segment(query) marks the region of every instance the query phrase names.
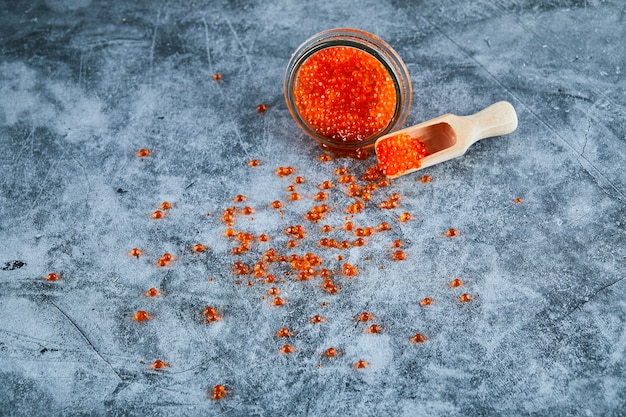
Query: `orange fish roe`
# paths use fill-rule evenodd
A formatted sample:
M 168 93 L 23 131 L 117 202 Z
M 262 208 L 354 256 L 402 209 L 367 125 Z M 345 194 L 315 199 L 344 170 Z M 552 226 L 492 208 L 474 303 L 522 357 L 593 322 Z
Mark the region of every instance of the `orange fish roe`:
M 279 209 L 283 207 L 283 203 L 277 199 L 270 204 L 271 208 L 275 209 Z
M 391 230 L 391 226 L 386 222 L 383 221 L 378 225 L 376 229 L 379 231 L 386 231 Z
M 198 243 L 193 246 L 192 251 L 196 253 L 201 253 L 206 251 L 206 247 L 202 244 L 200 243 Z
M 399 221 L 402 222 L 407 222 L 413 219 L 413 217 L 410 213 L 406 212 L 403 212 L 399 218 Z
M 319 186 L 319 188 L 327 190 L 334 187 L 334 185 L 329 181 L 323 181 Z
M 431 177 L 428 175 L 424 175 L 420 178 L 420 182 L 425 183 L 429 183 L 431 181 Z
M 296 189 L 297 188 L 293 185 L 290 185 L 286 187 L 286 191 L 291 192 L 295 191 Z
M 219 73 L 214 73 L 212 77 L 213 80 L 216 81 L 220 81 L 222 79 L 222 75 Z
M 252 159 L 248 162 L 248 166 L 253 167 L 259 166 L 260 165 L 260 161 L 256 159 Z
M 398 261 L 406 260 L 407 256 L 405 252 L 401 250 L 396 250 L 391 256 L 392 259 Z
M 302 184 L 307 181 L 301 176 L 298 176 L 293 179 L 294 183 L 298 184 Z
M 286 234 L 290 236 L 295 238 L 302 239 L 306 236 L 305 233 L 304 228 L 300 225 L 294 225 L 296 226 L 292 226 L 288 227 L 284 230 Z
M 434 301 L 430 298 L 428 297 L 426 297 L 420 301 L 420 305 L 424 306 L 428 306 L 433 304 Z
M 427 156 L 426 147 L 421 141 L 406 134 L 398 134 L 378 142 L 375 149 L 380 168 L 384 175 L 389 176 L 401 175 L 407 170 L 419 168 L 421 165 L 420 160 Z
M 316 324 L 316 323 L 320 323 L 325 321 L 325 318 L 319 315 L 314 315 L 310 320 L 310 322 Z
M 288 354 L 292 353 L 296 351 L 295 347 L 292 346 L 288 344 L 284 344 L 279 350 L 280 352 L 284 354 Z
M 285 300 L 278 296 L 277 296 L 272 300 L 271 304 L 278 307 L 283 305 L 287 302 Z
M 210 390 L 210 394 L 209 395 L 212 400 L 219 400 L 223 399 L 227 396 L 228 392 L 228 390 L 222 385 L 221 384 L 217 384 Z
M 295 169 L 293 167 L 289 166 L 285 167 L 281 166 L 276 170 L 276 174 L 280 177 L 282 177 L 290 175 L 294 173 L 295 171 Z
M 250 273 L 250 271 L 248 267 L 244 264 L 238 261 L 233 264 L 233 272 L 237 275 L 246 275 Z
M 517 204 L 518 204 L 522 203 L 523 199 L 519 197 L 516 198 L 512 201 Z
M 369 365 L 369 363 L 361 359 L 362 360 L 358 360 L 353 366 L 354 368 L 359 369 L 367 368 Z
M 463 285 L 464 283 L 458 278 L 454 278 L 449 284 L 450 287 L 459 287 Z
M 313 199 L 317 201 L 322 201 L 327 199 L 328 198 L 328 194 L 320 191 L 314 195 Z
M 162 292 L 153 287 L 149 289 L 144 295 L 148 297 L 154 297 L 162 295 Z
M 139 258 L 138 257 L 142 255 L 143 255 L 144 252 L 139 249 L 135 247 L 136 248 L 131 249 L 131 251 L 127 254 L 130 256 Z
M 333 159 L 332 155 L 325 153 L 321 155 L 316 159 L 320 162 L 328 162 L 332 160 Z
M 135 153 L 136 156 L 142 158 L 149 156 L 152 152 L 149 150 L 145 148 L 141 148 L 140 150 Z
M 164 212 L 160 210 L 156 210 L 151 214 L 151 218 L 156 219 L 161 219 L 165 216 Z
M 150 314 L 143 310 L 139 310 L 134 314 L 133 319 L 139 322 L 142 322 L 148 320 L 152 318 Z
M 261 103 L 262 104 L 258 104 L 256 109 L 258 113 L 264 113 L 267 109 L 268 108 L 265 104 Z
M 206 306 L 202 312 L 202 314 L 205 318 L 205 323 L 210 323 L 218 321 L 220 321 L 222 318 L 219 314 L 216 308 L 215 308 L 211 306 Z
M 360 212 L 364 209 L 365 205 L 362 201 L 358 200 L 352 204 L 347 207 L 346 212 L 350 214 L 355 214 Z
M 55 273 L 50 273 L 46 275 L 45 280 L 50 281 L 58 281 L 61 277 L 59 274 Z
M 451 228 L 444 232 L 444 234 L 445 236 L 450 237 L 454 237 L 458 235 L 459 233 L 459 231 L 453 228 Z
M 159 259 L 156 264 L 158 267 L 162 267 L 169 266 L 175 259 L 175 257 L 169 253 L 165 252 Z
M 282 338 L 286 338 L 291 336 L 294 334 L 288 328 L 284 327 L 283 327 L 279 329 L 279 330 L 276 334 L 276 336 Z
M 350 277 L 355 276 L 359 273 L 358 272 L 357 268 L 353 265 L 349 263 L 346 263 L 342 265 L 342 270 L 343 274 Z
M 467 302 L 473 300 L 473 297 L 466 293 L 464 293 L 457 299 L 462 302 Z
M 300 194 L 296 192 L 292 192 L 288 197 L 288 199 L 292 201 L 296 201 L 301 199 L 301 195 Z
M 394 83 L 387 69 L 375 58 L 366 52 L 355 48 L 339 46 L 325 48 L 315 53 L 303 63 L 298 72 L 294 91 L 295 103 L 299 113 L 309 126 L 318 134 L 329 139 L 342 142 L 360 141 L 385 129 L 393 118 L 397 99 Z
M 240 194 L 238 194 L 233 200 L 233 201 L 238 202 L 242 202 L 246 200 L 247 199 L 244 195 Z
M 358 317 L 357 316 L 357 321 L 364 322 L 371 320 L 373 317 L 374 316 L 370 313 L 365 311 L 361 313 L 360 313 Z
M 330 347 L 324 351 L 323 356 L 330 358 L 338 356 L 340 353 L 336 348 L 332 347 Z
M 402 240 L 394 240 L 392 244 L 390 245 L 393 247 L 398 248 L 403 246 L 403 244 Z
M 150 366 L 150 368 L 157 370 L 168 368 L 170 365 L 166 362 L 163 361 L 159 359 L 156 359 Z
M 330 294 L 336 294 L 341 289 L 329 278 L 325 278 L 322 284 L 322 289 L 323 287 L 324 291 Z
M 418 343 L 422 343 L 426 341 L 427 339 L 427 337 L 420 333 L 417 333 L 409 339 L 411 342 Z
M 171 203 L 167 201 L 163 201 L 159 207 L 163 210 L 168 210 L 172 208 L 173 207 Z
M 376 334 L 381 333 L 383 332 L 383 328 L 380 326 L 376 324 L 373 324 L 369 326 L 367 330 L 368 333 Z

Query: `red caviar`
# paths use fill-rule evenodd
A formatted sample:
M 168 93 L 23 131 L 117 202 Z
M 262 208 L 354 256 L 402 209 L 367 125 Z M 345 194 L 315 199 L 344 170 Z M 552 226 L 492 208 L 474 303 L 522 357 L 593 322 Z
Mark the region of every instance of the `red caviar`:
M 376 152 L 380 168 L 384 175 L 389 176 L 401 175 L 407 170 L 419 168 L 421 165 L 420 160 L 427 156 L 426 147 L 418 138 L 413 138 L 406 134 L 398 134 L 378 142 L 376 146 Z
M 391 121 L 395 111 L 397 99 L 394 83 L 388 71 L 378 60 L 368 53 L 352 47 L 337 46 L 323 49 L 315 53 L 303 63 L 298 72 L 294 91 L 295 103 L 299 113 L 309 126 L 319 135 L 340 142 L 351 142 L 360 141 L 385 129 Z
M 138 310 L 134 315 L 133 317 L 135 321 L 142 322 L 148 320 L 152 318 L 150 314 L 143 310 Z
M 279 330 L 276 334 L 277 338 L 278 337 L 284 338 L 292 336 L 294 334 L 287 328 L 283 327 L 279 329 Z
M 342 271 L 344 275 L 352 277 L 353 276 L 357 275 L 358 271 L 356 267 L 353 265 L 348 263 L 344 263 L 342 267 Z
M 320 323 L 325 321 L 325 318 L 319 315 L 314 315 L 310 320 L 311 323 Z
M 453 228 L 450 228 L 443 234 L 448 237 L 453 237 L 458 235 L 459 233 L 459 231 Z
M 162 292 L 153 287 L 149 289 L 144 295 L 148 297 L 154 297 L 162 295 Z
M 155 210 L 151 215 L 152 218 L 155 219 L 160 219 L 164 217 L 166 215 L 160 210 Z
M 328 162 L 332 160 L 333 159 L 332 155 L 325 153 L 321 155 L 317 158 L 318 161 L 323 162 Z
M 206 251 L 206 247 L 202 244 L 200 243 L 198 243 L 193 246 L 192 251 L 197 253 L 201 253 Z
M 466 293 L 464 293 L 457 299 L 462 302 L 467 302 L 472 300 L 473 298 L 473 297 Z
M 357 318 L 357 321 L 365 322 L 371 320 L 373 317 L 371 313 L 365 311 L 361 313 L 360 314 Z
M 463 285 L 463 282 L 458 278 L 456 278 L 452 280 L 449 285 L 451 287 L 459 287 Z
M 405 252 L 401 250 L 398 250 L 394 252 L 391 257 L 393 260 L 400 261 L 405 260 L 407 256 Z
M 424 306 L 428 306 L 433 304 L 434 301 L 430 298 L 428 297 L 426 297 L 420 301 L 420 305 Z
M 417 333 L 409 339 L 412 342 L 417 343 L 421 343 L 427 340 L 426 336 L 420 333 Z
M 256 160 L 258 159 L 253 159 L 248 162 L 248 166 L 255 167 L 260 165 L 260 161 Z
M 257 105 L 257 112 L 260 113 L 264 113 L 267 109 L 267 105 L 266 105 L 262 103 Z
M 523 199 L 519 197 L 516 198 L 512 201 L 517 204 L 518 204 L 522 203 Z
M 169 364 L 159 359 L 156 359 L 150 366 L 150 368 L 157 370 L 167 368 L 169 367 Z
M 46 275 L 45 279 L 48 281 L 57 281 L 62 277 L 58 274 L 54 273 L 50 273 Z
M 369 366 L 369 363 L 361 359 L 361 360 L 358 361 L 352 366 L 357 369 L 361 369 L 365 368 Z
M 381 333 L 383 332 L 383 328 L 379 325 L 375 324 L 373 324 L 369 326 L 367 330 L 368 333 L 376 334 Z
M 222 79 L 222 75 L 219 73 L 214 73 L 212 77 L 213 80 L 216 81 L 220 81 Z
M 294 173 L 295 171 L 295 169 L 293 167 L 289 166 L 285 167 L 281 166 L 276 170 L 276 174 L 280 177 L 282 177 L 290 175 Z
M 143 255 L 143 251 L 135 247 L 136 248 L 131 249 L 131 251 L 127 254 L 130 256 L 137 257 L 137 258 L 142 255 Z
M 219 384 L 217 384 L 211 389 L 210 394 L 210 398 L 213 400 L 220 400 L 225 398 L 228 393 L 228 391 L 223 385 Z
M 161 205 L 159 207 L 163 210 L 168 210 L 172 208 L 173 207 L 171 203 L 167 201 L 163 201 Z
M 420 179 L 421 182 L 424 183 L 429 183 L 431 181 L 431 177 L 428 175 L 423 175 Z
M 331 347 L 327 349 L 326 349 L 323 355 L 330 358 L 333 357 L 337 356 L 341 353 L 336 349 L 337 348 Z
M 141 148 L 140 150 L 135 153 L 136 156 L 142 158 L 149 156 L 152 152 L 149 150 L 145 148 Z
M 288 354 L 292 353 L 296 351 L 295 347 L 292 346 L 288 344 L 284 344 L 279 350 L 280 352 L 284 354 Z

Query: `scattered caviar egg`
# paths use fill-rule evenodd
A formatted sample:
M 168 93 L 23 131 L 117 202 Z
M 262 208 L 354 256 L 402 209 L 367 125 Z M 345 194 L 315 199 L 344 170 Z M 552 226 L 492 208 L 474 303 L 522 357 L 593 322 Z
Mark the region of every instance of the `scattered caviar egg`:
M 337 255 L 336 259 L 338 260 L 336 261 L 341 261 L 345 258 L 341 255 Z M 349 268 L 345 268 L 346 270 L 350 270 Z M 336 244 L 335 247 L 337 246 Z
M 296 192 L 291 192 L 293 193 L 289 194 L 288 199 L 292 201 L 296 201 L 301 199 L 301 195 Z
M 406 253 L 404 251 L 400 250 L 396 250 L 391 256 L 393 260 L 400 261 L 405 260 L 407 257 Z
M 143 310 L 139 310 L 135 312 L 133 317 L 135 321 L 142 322 L 151 319 L 151 315 L 145 311 Z
M 320 230 L 324 233 L 327 233 L 333 230 L 332 226 L 328 225 L 324 225 Z
M 284 327 L 283 327 L 279 329 L 279 330 L 276 334 L 277 338 L 278 337 L 284 338 L 292 336 L 293 334 L 288 328 Z
M 319 315 L 314 315 L 310 320 L 311 323 L 320 323 L 325 321 L 325 318 Z
M 453 237 L 458 235 L 459 233 L 456 229 L 452 228 L 450 228 L 443 234 L 448 237 Z
M 144 252 L 136 247 L 132 249 L 131 250 L 128 254 L 130 256 L 139 258 L 138 257 L 142 255 L 143 255 Z
M 354 368 L 361 369 L 365 368 L 369 366 L 369 363 L 361 359 L 362 360 L 358 360 L 353 366 Z
M 138 157 L 143 158 L 148 156 L 151 155 L 151 151 L 145 148 L 142 148 L 134 154 Z
M 61 277 L 59 274 L 55 273 L 50 273 L 46 275 L 45 279 L 48 281 L 58 281 Z
M 280 177 L 282 177 L 290 175 L 294 173 L 295 171 L 295 169 L 293 167 L 289 166 L 285 167 L 281 166 L 276 170 L 276 174 Z
M 286 191 L 291 192 L 295 191 L 296 189 L 297 188 L 293 185 L 290 185 L 286 187 Z
M 356 247 L 360 247 L 365 245 L 365 240 L 363 238 L 359 237 L 351 244 Z
M 277 200 L 276 200 L 271 203 L 271 207 L 275 209 L 279 209 L 283 207 L 283 203 L 281 201 Z
M 397 100 L 394 82 L 385 66 L 373 56 L 366 52 L 356 48 L 340 46 L 334 46 L 319 50 L 309 57 L 299 68 L 293 93 L 297 110 L 309 127 L 321 136 L 340 142 L 358 142 L 378 133 L 387 127 L 393 118 Z
M 331 358 L 339 355 L 339 351 L 335 348 L 333 347 L 329 347 L 331 348 L 326 349 L 323 354 L 325 356 Z
M 328 194 L 324 192 L 320 191 L 321 192 L 316 193 L 313 198 L 317 201 L 322 201 L 327 199 L 328 198 Z
M 298 246 L 298 242 L 292 239 L 285 244 L 286 247 L 291 248 Z
M 258 113 L 263 113 L 267 110 L 267 106 L 265 104 L 261 103 L 262 104 L 258 104 L 256 108 Z
M 459 287 L 463 285 L 463 282 L 458 278 L 454 278 L 449 284 L 450 287 Z
M 339 177 L 339 182 L 343 184 L 351 183 L 355 181 L 355 177 L 352 175 L 343 175 Z
M 206 323 L 210 323 L 218 321 L 220 321 L 222 318 L 219 314 L 217 309 L 211 306 L 206 306 L 202 312 L 202 315 L 205 316 L 205 321 Z
M 159 207 L 163 210 L 168 210 L 172 208 L 173 207 L 171 203 L 167 201 L 163 201 Z
M 292 346 L 288 344 L 284 344 L 279 350 L 280 352 L 284 354 L 288 354 L 292 353 L 296 351 L 295 347 Z
M 325 153 L 321 155 L 317 158 L 318 161 L 323 162 L 328 162 L 332 160 L 334 158 L 329 154 Z
M 233 264 L 233 272 L 237 275 L 245 275 L 250 273 L 249 268 L 241 262 L 238 261 Z
M 152 286 L 145 294 L 145 296 L 150 297 L 154 297 L 162 295 L 162 292 L 153 287 Z
M 429 183 L 431 181 L 431 177 L 428 175 L 424 175 L 420 178 L 420 182 L 425 183 Z
M 409 213 L 407 212 L 403 212 L 399 219 L 400 222 L 406 222 L 413 219 L 413 216 Z
M 280 292 L 280 290 L 274 287 L 272 287 L 266 291 L 267 294 L 273 296 L 275 296 L 279 294 Z
M 347 213 L 354 214 L 361 212 L 365 206 L 365 204 L 361 201 L 356 201 L 356 202 L 348 206 L 346 210 Z
M 513 203 L 519 204 L 523 202 L 523 199 L 519 197 L 515 198 L 513 201 L 515 202 Z
M 220 81 L 222 79 L 222 75 L 219 73 L 214 73 L 212 77 L 213 80 L 216 81 Z
M 462 302 L 467 302 L 472 300 L 473 298 L 472 296 L 466 293 L 464 293 L 457 299 Z
M 285 304 L 285 300 L 278 296 L 276 296 L 272 301 L 272 303 L 271 304 L 275 306 L 281 306 Z
M 192 251 L 196 253 L 201 253 L 206 251 L 206 247 L 202 244 L 200 243 L 198 243 L 193 246 Z
M 213 400 L 219 400 L 223 399 L 227 396 L 228 392 L 228 391 L 223 385 L 219 384 L 217 384 L 211 389 L 210 394 L 210 398 Z
M 334 187 L 334 185 L 329 181 L 323 181 L 319 186 L 319 188 L 327 190 Z
M 353 265 L 349 263 L 344 263 L 342 266 L 342 271 L 344 275 L 352 277 L 353 276 L 357 275 L 358 271 L 356 267 Z
M 265 282 L 268 283 L 272 283 L 276 282 L 277 278 L 272 274 L 267 274 L 265 277 Z
M 391 226 L 386 222 L 382 221 L 377 227 L 377 230 L 380 231 L 386 231 L 391 230 Z
M 390 245 L 393 247 L 398 248 L 403 246 L 403 244 L 402 240 L 394 240 L 392 244 Z
M 164 217 L 166 215 L 160 210 L 155 210 L 151 215 L 152 218 L 155 219 L 160 219 Z
M 407 134 L 400 133 L 377 142 L 375 150 L 378 158 L 380 168 L 384 175 L 389 176 L 402 175 L 406 170 L 416 169 L 421 166 L 420 160 L 427 155 L 425 144 L 417 138 L 413 138 Z
M 229 237 L 234 237 L 236 234 L 233 228 L 227 228 L 224 234 L 224 236 Z
M 384 332 L 382 326 L 375 324 L 373 324 L 369 326 L 367 330 L 368 333 L 376 334 Z
M 261 234 L 258 236 L 258 240 L 262 242 L 266 242 L 270 240 L 269 236 L 268 236 L 265 234 Z
M 256 159 L 252 159 L 248 162 L 248 166 L 253 167 L 259 166 L 260 165 L 260 161 Z
M 371 313 L 365 311 L 361 313 L 358 315 L 357 320 L 361 322 L 365 322 L 371 320 L 373 317 Z
M 244 195 L 240 194 L 238 194 L 233 200 L 236 202 L 242 202 L 246 200 L 246 197 Z
M 409 339 L 412 342 L 417 343 L 421 343 L 427 340 L 427 337 L 420 333 L 417 333 Z
M 306 180 L 301 176 L 296 176 L 293 181 L 297 184 L 301 184 L 305 182 Z
M 254 209 L 248 206 L 247 206 L 243 208 L 241 212 L 245 215 L 249 215 L 254 213 Z
M 157 262 L 156 266 L 162 267 L 169 266 L 174 259 L 175 259 L 174 256 L 169 253 L 166 252 L 161 256 Z
M 150 366 L 150 368 L 157 370 L 164 369 L 169 367 L 169 364 L 159 359 L 156 359 Z
M 336 294 L 341 289 L 329 278 L 325 278 L 322 284 L 322 289 L 323 287 L 324 291 L 330 294 Z
M 433 304 L 434 301 L 430 298 L 429 297 L 425 297 L 420 301 L 420 305 L 424 306 L 428 306 Z

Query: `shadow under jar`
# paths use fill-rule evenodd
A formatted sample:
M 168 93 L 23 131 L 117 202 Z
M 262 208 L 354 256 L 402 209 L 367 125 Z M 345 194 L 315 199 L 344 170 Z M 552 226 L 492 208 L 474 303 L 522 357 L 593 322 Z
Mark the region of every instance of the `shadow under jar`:
M 362 151 L 373 146 L 377 138 L 400 128 L 408 116 L 412 95 L 411 83 L 407 68 L 399 56 L 389 45 L 372 34 L 354 29 L 333 29 L 316 34 L 298 47 L 289 61 L 284 78 L 284 92 L 287 105 L 292 116 L 301 129 L 325 148 L 336 153 L 359 157 Z

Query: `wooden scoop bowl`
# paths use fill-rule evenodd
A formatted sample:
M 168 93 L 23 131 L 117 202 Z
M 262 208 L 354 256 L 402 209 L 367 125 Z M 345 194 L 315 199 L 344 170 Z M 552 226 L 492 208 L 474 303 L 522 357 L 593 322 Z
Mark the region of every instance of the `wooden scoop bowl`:
M 390 178 L 394 178 L 464 155 L 471 145 L 481 139 L 508 134 L 516 130 L 518 122 L 515 110 L 509 102 L 500 101 L 475 114 L 468 116 L 459 116 L 451 114 L 446 114 L 425 122 L 395 132 L 381 137 L 375 142 L 375 150 L 380 162 L 379 147 L 383 142 L 400 134 L 404 134 L 417 139 L 425 145 L 426 156 L 412 163 L 411 168 L 405 169 L 391 175 L 385 174 Z

